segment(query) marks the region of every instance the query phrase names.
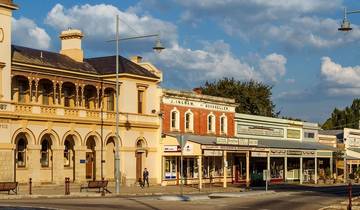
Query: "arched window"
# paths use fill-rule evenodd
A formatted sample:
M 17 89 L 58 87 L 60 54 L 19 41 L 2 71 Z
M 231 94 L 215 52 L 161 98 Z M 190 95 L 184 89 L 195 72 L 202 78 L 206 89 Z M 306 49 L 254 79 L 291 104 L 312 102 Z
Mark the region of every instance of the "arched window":
M 220 134 L 227 134 L 227 118 L 224 113 L 220 118 Z
M 209 114 L 208 117 L 208 121 L 207 119 L 208 127 L 207 125 L 208 129 L 208 133 L 215 133 L 215 116 L 213 114 Z
M 45 139 L 44 139 L 41 144 L 41 160 L 40 158 L 41 166 L 44 167 L 49 167 L 49 157 L 51 146 L 49 142 L 49 140 Z
M 189 109 L 185 114 L 185 131 L 188 132 L 192 132 L 193 130 L 193 114 Z
M 25 167 L 26 165 L 26 151 L 27 145 L 26 141 L 22 138 L 18 140 L 16 149 L 17 153 L 16 162 L 17 160 L 17 166 L 20 167 Z
M 179 128 L 179 112 L 177 110 L 173 110 L 172 112 L 171 110 L 171 117 L 170 121 L 171 119 L 170 125 L 171 123 L 171 129 L 174 130 L 178 130 Z
M 73 150 L 73 146 L 69 140 L 65 140 L 64 147 L 65 145 L 64 154 L 64 167 L 69 167 L 71 166 L 71 162 L 73 153 L 72 150 Z

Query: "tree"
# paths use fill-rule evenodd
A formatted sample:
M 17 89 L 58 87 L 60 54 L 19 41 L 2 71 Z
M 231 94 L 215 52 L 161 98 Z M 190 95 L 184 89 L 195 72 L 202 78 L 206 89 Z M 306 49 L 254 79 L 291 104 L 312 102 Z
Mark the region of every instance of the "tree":
M 275 112 L 275 104 L 271 101 L 272 91 L 271 93 L 272 87 L 263 83 L 251 80 L 251 81 L 244 82 L 236 80 L 233 78 L 224 78 L 219 80 L 211 82 L 207 81 L 203 86 L 199 87 L 203 94 L 222 97 L 231 98 L 235 99 L 235 100 L 238 105 L 236 108 L 236 112 L 239 113 L 258 115 L 273 117 L 277 117 L 280 113 Z
M 330 118 L 326 120 L 322 126 L 322 128 L 326 130 L 335 129 L 342 129 L 346 127 L 349 128 L 359 128 L 359 123 L 360 113 L 359 115 L 360 109 L 360 99 L 354 99 L 351 106 L 347 106 L 346 108 L 342 110 L 335 108 L 332 113 Z

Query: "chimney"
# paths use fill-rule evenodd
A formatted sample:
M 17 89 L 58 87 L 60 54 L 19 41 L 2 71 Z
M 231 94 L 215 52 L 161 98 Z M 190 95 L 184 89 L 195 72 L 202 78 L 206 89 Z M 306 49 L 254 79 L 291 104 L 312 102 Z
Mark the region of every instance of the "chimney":
M 133 56 L 133 58 L 132 56 L 130 60 L 133 62 L 139 64 L 137 63 L 141 63 L 143 58 L 140 56 Z
M 197 94 L 201 95 L 202 93 L 202 91 L 200 87 L 195 87 L 197 88 L 193 88 L 193 92 L 195 92 Z
M 81 45 L 81 41 L 83 37 L 83 35 L 81 31 L 77 29 L 73 29 L 69 28 L 68 30 L 62 31 L 60 35 L 61 43 L 61 49 L 60 54 L 66 55 L 67 56 L 78 62 L 83 62 L 84 54 Z

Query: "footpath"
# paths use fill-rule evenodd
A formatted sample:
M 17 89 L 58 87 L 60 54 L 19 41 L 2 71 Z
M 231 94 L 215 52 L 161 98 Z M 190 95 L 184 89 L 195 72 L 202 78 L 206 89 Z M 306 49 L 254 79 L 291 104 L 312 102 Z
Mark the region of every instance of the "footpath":
M 185 200 L 208 199 L 218 197 L 239 197 L 254 193 L 261 194 L 270 193 L 274 193 L 272 190 L 267 192 L 259 190 L 253 191 L 247 191 L 243 188 L 238 186 L 233 186 L 231 185 L 224 189 L 221 185 L 204 186 L 200 191 L 196 186 L 183 186 L 183 196 L 179 196 L 181 191 L 180 186 L 165 186 L 155 185 L 142 188 L 138 186 L 134 186 L 130 187 L 126 186 L 121 186 L 119 194 L 115 194 L 115 188 L 114 183 L 109 183 L 108 190 L 113 193 L 106 193 L 105 197 L 147 196 L 157 196 L 161 200 Z M 96 197 L 102 197 L 103 195 L 96 189 L 92 189 L 80 191 L 80 184 L 70 183 L 70 195 L 65 195 L 65 186 L 57 185 L 50 185 L 33 186 L 31 196 L 29 193 L 29 185 L 19 185 L 17 196 L 11 192 L 9 196 L 7 192 L 0 192 L 0 200 L 7 199 L 25 199 L 48 198 L 73 198 Z

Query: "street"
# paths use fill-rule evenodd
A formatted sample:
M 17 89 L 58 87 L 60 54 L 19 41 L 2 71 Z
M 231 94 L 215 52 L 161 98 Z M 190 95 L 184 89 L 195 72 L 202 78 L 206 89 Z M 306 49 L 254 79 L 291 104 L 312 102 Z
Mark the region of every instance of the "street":
M 317 187 L 301 186 L 291 186 L 285 185 L 283 186 L 273 186 L 275 193 L 258 196 L 247 196 L 236 198 L 223 198 L 189 201 L 168 201 L 158 200 L 159 196 L 144 196 L 140 197 L 128 196 L 101 198 L 77 198 L 55 199 L 43 198 L 27 200 L 3 200 L 1 203 L 2 208 L 7 209 L 11 206 L 26 207 L 37 207 L 61 209 L 165 209 L 182 209 L 187 210 L 196 209 L 200 210 L 221 209 L 256 209 L 260 210 L 271 209 L 275 210 L 284 209 L 302 209 L 306 210 L 317 209 L 346 200 L 346 186 Z M 354 196 L 360 194 L 360 186 L 354 186 L 353 190 Z

